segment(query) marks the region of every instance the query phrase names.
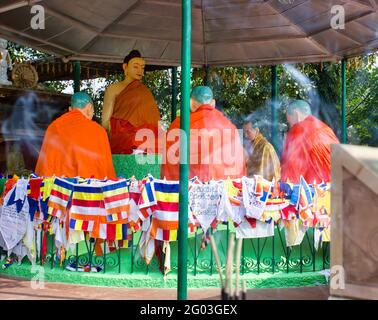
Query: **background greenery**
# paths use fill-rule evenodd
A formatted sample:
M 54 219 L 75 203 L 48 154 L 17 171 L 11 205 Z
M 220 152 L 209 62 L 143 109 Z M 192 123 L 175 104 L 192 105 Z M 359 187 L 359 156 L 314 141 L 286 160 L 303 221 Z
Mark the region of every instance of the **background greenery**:
M 192 85 L 203 84 L 207 75 L 208 84 L 213 88 L 218 108 L 224 112 L 237 126 L 241 127 L 243 120 L 250 115 L 257 119 L 264 134 L 270 139 L 271 125 L 270 119 L 271 113 L 271 66 L 249 66 L 243 67 L 209 68 L 206 73 L 205 68 L 197 69 L 192 69 Z M 341 79 L 340 74 L 341 62 L 327 62 L 327 63 L 284 65 L 278 66 L 279 86 L 279 130 L 281 139 L 279 149 L 283 148 L 282 143 L 287 128 L 284 111 L 287 103 L 290 99 L 305 99 L 310 102 L 314 114 L 331 126 L 340 138 L 341 132 L 341 107 L 340 96 Z M 347 113 L 348 143 L 374 146 L 378 146 L 378 71 L 377 53 L 347 60 Z M 143 81 L 152 91 L 159 107 L 165 127 L 169 126 L 171 115 L 171 69 L 147 72 Z M 106 79 L 82 80 L 82 89 L 92 95 L 96 105 L 96 117 L 101 118 L 102 103 L 105 89 L 112 82 L 122 80 L 121 76 L 111 75 Z M 24 62 L 39 59 L 50 59 L 49 55 L 14 43 L 8 42 L 8 49 L 14 61 Z M 72 81 L 51 81 L 44 83 L 46 89 L 60 92 L 67 91 L 72 85 Z M 180 85 L 180 75 L 178 70 L 178 82 Z M 180 93 L 177 97 L 179 109 Z

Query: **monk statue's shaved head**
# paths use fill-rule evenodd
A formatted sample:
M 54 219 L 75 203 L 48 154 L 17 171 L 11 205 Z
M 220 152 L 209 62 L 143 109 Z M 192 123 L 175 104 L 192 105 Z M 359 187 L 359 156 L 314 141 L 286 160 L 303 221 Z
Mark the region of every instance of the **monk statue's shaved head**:
M 74 110 L 75 108 L 82 109 L 84 108 L 89 104 L 93 105 L 93 102 L 91 98 L 87 93 L 83 92 L 77 92 L 73 94 L 71 98 L 71 106 Z
M 191 93 L 191 98 L 202 104 L 210 104 L 213 98 L 213 93 L 210 87 L 206 86 L 198 86 L 194 87 Z
M 70 111 L 74 109 L 78 109 L 86 118 L 91 119 L 93 118 L 94 114 L 94 110 L 93 101 L 89 95 L 87 93 L 83 92 L 77 92 L 72 95 L 71 100 L 71 105 L 69 109 Z
M 211 105 L 215 106 L 215 101 L 213 98 L 213 93 L 211 88 L 207 86 L 197 86 L 192 89 L 190 103 L 190 108 L 191 112 L 195 112 L 202 105 Z
M 296 100 L 292 102 L 288 105 L 287 111 L 290 115 L 294 114 L 295 111 L 298 111 L 307 116 L 312 114 L 310 105 L 309 104 L 309 103 L 303 100 Z
M 304 120 L 304 119 L 312 114 L 311 109 L 309 103 L 303 100 L 295 100 L 288 105 L 286 117 L 290 127 L 291 127 L 300 122 Z

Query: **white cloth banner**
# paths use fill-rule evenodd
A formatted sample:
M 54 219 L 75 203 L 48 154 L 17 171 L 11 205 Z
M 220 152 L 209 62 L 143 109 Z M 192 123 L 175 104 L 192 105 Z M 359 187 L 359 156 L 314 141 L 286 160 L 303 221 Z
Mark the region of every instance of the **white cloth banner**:
M 0 232 L 4 241 L 6 251 L 7 250 L 11 250 L 22 240 L 26 233 L 28 224 L 29 214 L 29 206 L 27 201 L 25 201 L 23 207 L 20 212 L 17 212 L 16 204 L 9 205 L 5 205 L 2 208 L 0 218 Z M 10 192 L 5 196 L 4 201 L 5 204 L 9 202 L 8 201 L 10 196 L 14 191 L 16 186 L 14 186 Z
M 232 209 L 227 196 L 224 182 L 211 181 L 207 184 L 192 184 L 189 193 L 189 207 L 191 212 L 200 224 L 205 234 L 214 220 L 216 220 L 222 217 L 232 214 Z

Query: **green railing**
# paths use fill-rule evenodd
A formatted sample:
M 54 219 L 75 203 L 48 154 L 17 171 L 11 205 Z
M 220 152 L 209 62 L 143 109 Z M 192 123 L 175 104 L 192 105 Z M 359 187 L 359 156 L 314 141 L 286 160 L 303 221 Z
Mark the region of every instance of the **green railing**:
M 249 239 L 243 239 L 240 271 L 242 275 L 246 274 L 275 273 L 281 272 L 292 273 L 314 272 L 329 268 L 330 263 L 329 252 L 329 243 L 323 242 L 316 251 L 314 244 L 314 232 L 312 228 L 308 229 L 301 244 L 293 247 L 286 247 L 285 233 L 276 226 L 274 236 L 265 238 Z M 44 263 L 45 267 L 66 269 L 66 265 L 74 263 L 77 268 L 85 265 L 90 267 L 100 267 L 101 273 L 145 274 L 161 272 L 158 257 L 154 257 L 148 267 L 139 252 L 140 231 L 133 234 L 132 245 L 128 248 L 120 248 L 113 252 L 106 252 L 107 246 L 105 242 L 101 244 L 103 255 L 95 256 L 95 246 L 97 239 L 87 239 L 77 244 L 72 252 L 68 252 L 62 266 L 56 259 L 56 252 L 54 235 L 47 234 L 48 248 Z M 201 249 L 202 231 L 197 231 L 188 238 L 188 274 L 194 276 L 202 274 L 214 275 L 217 271 L 210 244 L 205 249 Z M 221 263 L 221 268 L 225 269 L 226 256 L 230 229 L 228 224 L 219 226 L 217 231 L 213 233 L 216 242 Z M 171 272 L 177 273 L 177 242 L 171 242 Z M 42 265 L 42 260 L 39 255 L 36 262 Z M 164 262 L 164 256 L 162 252 L 160 257 Z

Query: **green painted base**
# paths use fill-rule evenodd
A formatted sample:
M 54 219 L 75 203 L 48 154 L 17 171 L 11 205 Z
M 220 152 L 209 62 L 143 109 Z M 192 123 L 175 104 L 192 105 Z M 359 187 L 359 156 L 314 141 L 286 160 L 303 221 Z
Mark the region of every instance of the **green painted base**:
M 245 262 L 241 269 L 248 288 L 278 288 L 322 285 L 326 283 L 325 277 L 318 271 L 329 267 L 329 248 L 315 251 L 313 247 L 314 240 L 313 231 L 309 231 L 301 245 L 290 249 L 286 248 L 284 234 L 276 228 L 274 237 L 244 240 L 242 257 Z M 177 271 L 178 249 L 177 242 L 171 243 L 171 255 L 172 271 L 165 279 L 159 271 L 159 266 L 155 257 L 148 268 L 140 257 L 138 248 L 139 232 L 133 236 L 134 254 L 131 249 L 121 249 L 119 255 L 110 252 L 104 257 L 92 257 L 94 264 L 106 266 L 106 273 L 93 273 L 73 272 L 53 264 L 52 257 L 54 249 L 54 238 L 48 237 L 48 243 L 50 259 L 42 269 L 39 265 L 35 269 L 26 261 L 21 265 L 15 264 L 4 270 L 0 269 L 0 274 L 30 279 L 34 278 L 42 270 L 45 281 L 69 283 L 85 285 L 136 288 L 177 288 Z M 216 272 L 210 246 L 200 251 L 202 232 L 189 235 L 188 246 L 188 288 L 204 288 L 219 287 L 219 278 Z M 134 175 L 136 179 L 142 179 L 147 173 L 151 173 L 154 177 L 160 177 L 160 166 L 161 160 L 159 155 L 113 155 L 113 161 L 117 176 L 128 178 Z M 228 245 L 229 232 L 234 232 L 233 224 L 229 222 L 228 226 L 219 224 L 214 234 L 223 270 L 225 264 Z M 87 249 L 90 244 L 83 242 L 77 247 L 79 264 L 85 264 L 89 262 L 88 253 L 93 249 Z M 67 257 L 70 262 L 76 261 L 75 252 L 68 252 Z M 272 262 L 276 267 L 276 273 L 272 273 Z M 3 185 L 0 179 L 0 190 Z
M 104 256 L 91 257 L 92 265 L 106 266 L 105 272 L 93 273 L 74 272 L 65 269 L 65 265 L 59 267 L 51 258 L 51 252 L 46 257 L 46 263 L 43 269 L 39 264 L 33 269 L 27 259 L 20 265 L 13 264 L 8 269 L 0 270 L 3 274 L 31 279 L 36 276 L 38 271 L 43 270 L 45 281 L 80 284 L 85 285 L 137 288 L 177 288 L 177 261 L 178 249 L 177 242 L 171 243 L 171 263 L 172 271 L 164 278 L 159 269 L 159 264 L 155 255 L 148 268 L 140 256 L 138 248 L 139 232 L 133 236 L 134 246 L 134 256 L 131 249 L 121 249 L 116 253 L 108 253 Z M 325 284 L 325 278 L 320 271 L 329 267 L 327 250 L 319 250 L 311 255 L 311 243 L 313 239 L 311 232 L 302 245 L 291 249 L 289 258 L 285 257 L 286 247 L 281 243 L 282 237 L 281 233 L 277 227 L 275 237 L 264 239 L 244 239 L 243 252 L 245 263 L 241 267 L 241 277 L 245 279 L 249 288 L 272 288 L 310 286 Z M 210 246 L 203 250 L 199 250 L 202 234 L 192 235 L 188 240 L 188 288 L 202 288 L 219 287 L 219 278 L 216 272 Z M 227 226 L 219 225 L 218 230 L 214 235 L 217 245 L 222 268 L 224 270 L 228 243 L 228 233 Z M 78 256 L 74 255 L 76 250 L 67 252 L 66 264 L 78 260 L 80 266 L 86 264 L 90 261 L 88 257 L 87 244 L 91 252 L 92 245 L 82 241 L 77 248 Z M 273 275 L 272 262 L 272 254 L 274 250 L 275 272 Z M 260 264 L 257 263 L 256 252 L 260 252 Z M 48 248 L 52 243 L 54 238 L 48 237 Z M 302 255 L 303 265 L 298 264 Z M 286 265 L 285 261 L 290 261 Z
M 151 154 L 147 155 L 139 154 L 133 155 L 113 154 L 112 157 L 113 163 L 117 177 L 130 178 L 133 176 L 138 180 L 143 179 L 147 174 L 151 174 L 154 178 L 160 178 L 161 155 L 157 154 Z
M 75 284 L 95 286 L 137 288 L 177 288 L 177 274 L 170 274 L 164 279 L 161 274 L 154 273 L 148 274 L 132 274 L 96 273 L 70 272 L 59 268 L 51 269 L 47 265 L 44 269 L 44 280 L 48 282 L 55 282 Z M 297 287 L 322 285 L 326 284 L 326 280 L 324 276 L 318 272 L 305 272 L 303 273 L 281 273 L 269 274 L 267 273 L 258 275 L 254 274 L 246 274 L 240 278 L 245 279 L 248 288 L 274 288 Z M 31 279 L 37 275 L 37 271 L 40 280 L 42 275 L 39 267 L 32 268 L 30 264 L 25 263 L 19 266 L 15 264 L 4 270 L 0 270 L 0 274 L 16 277 Z M 188 288 L 210 288 L 219 287 L 219 278 L 217 274 L 211 275 L 198 275 L 196 276 L 188 275 Z

